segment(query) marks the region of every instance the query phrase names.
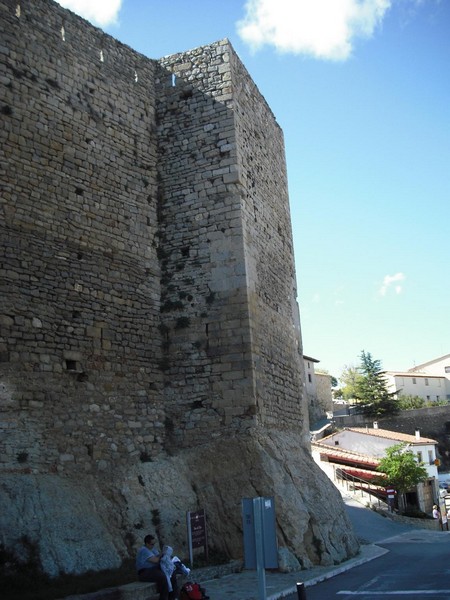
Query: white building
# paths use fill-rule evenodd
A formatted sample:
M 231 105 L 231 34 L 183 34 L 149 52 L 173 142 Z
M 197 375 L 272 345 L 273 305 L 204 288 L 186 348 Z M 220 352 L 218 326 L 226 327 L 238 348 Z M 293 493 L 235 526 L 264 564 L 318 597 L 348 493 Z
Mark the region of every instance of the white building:
M 423 373 L 409 372 L 400 372 L 390 371 L 385 373 L 387 388 L 390 393 L 395 392 L 395 397 L 410 395 L 419 397 L 432 402 L 437 402 L 443 400 L 450 400 L 450 391 L 446 388 L 450 383 L 443 377 L 436 377 Z
M 445 355 L 427 362 L 416 366 L 415 366 L 407 371 L 412 372 L 422 372 L 430 374 L 430 375 L 447 377 L 446 378 L 450 383 L 450 354 Z
M 431 361 L 416 366 L 404 372 L 396 371 L 385 371 L 385 375 L 388 391 L 396 393 L 396 397 L 408 395 L 417 396 L 431 402 L 436 402 L 444 400 L 450 401 L 450 353 Z
M 423 462 L 427 470 L 429 477 L 438 479 L 438 471 L 435 463 L 436 459 L 436 440 L 422 437 L 418 430 L 412 435 L 380 429 L 375 422 L 373 428 L 363 427 L 346 428 L 340 431 L 330 435 L 320 441 L 321 444 L 339 448 L 366 455 L 381 460 L 385 455 L 386 449 L 400 443 L 405 443 L 416 457 L 418 462 Z
M 395 445 L 402 443 L 406 444 L 407 449 L 413 452 L 418 462 L 423 462 L 428 474 L 427 482 L 418 485 L 415 491 L 410 494 L 407 500 L 417 504 L 419 508 L 425 512 L 431 512 L 432 506 L 439 496 L 439 486 L 436 453 L 437 441 L 422 437 L 418 430 L 412 435 L 380 429 L 375 422 L 373 428 L 364 427 L 346 428 L 317 441 L 312 443 L 312 454 L 314 459 L 331 479 L 337 468 L 342 473 L 349 475 L 355 475 L 370 482 L 381 459 L 386 456 L 386 449 Z

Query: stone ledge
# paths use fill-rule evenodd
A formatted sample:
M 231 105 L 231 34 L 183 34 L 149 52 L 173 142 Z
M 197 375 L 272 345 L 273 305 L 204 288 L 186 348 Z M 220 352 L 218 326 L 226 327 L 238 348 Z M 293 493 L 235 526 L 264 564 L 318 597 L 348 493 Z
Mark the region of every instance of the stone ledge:
M 155 583 L 143 582 L 138 582 L 138 581 L 115 587 L 107 588 L 86 594 L 78 595 L 72 595 L 59 600 L 157 600 L 159 597 Z
M 203 583 L 209 580 L 217 579 L 229 574 L 241 572 L 243 569 L 243 560 L 233 560 L 229 562 L 221 565 L 210 566 L 192 570 L 188 578 L 184 578 L 185 581 L 189 580 Z
M 116 587 L 112 587 L 85 594 L 68 596 L 59 600 L 156 600 L 160 597 L 157 591 L 156 584 L 152 583 L 136 581 Z M 234 573 L 242 571 L 244 563 L 240 560 L 235 560 L 225 564 L 201 568 L 191 571 L 190 577 L 180 577 L 179 581 L 180 587 L 186 580 L 194 581 L 202 583 Z
M 442 530 L 441 526 L 439 521 L 434 519 L 425 519 L 409 517 L 390 512 L 386 509 L 375 508 L 375 511 L 392 520 L 398 522 L 414 526 L 420 529 L 436 530 L 437 531 Z

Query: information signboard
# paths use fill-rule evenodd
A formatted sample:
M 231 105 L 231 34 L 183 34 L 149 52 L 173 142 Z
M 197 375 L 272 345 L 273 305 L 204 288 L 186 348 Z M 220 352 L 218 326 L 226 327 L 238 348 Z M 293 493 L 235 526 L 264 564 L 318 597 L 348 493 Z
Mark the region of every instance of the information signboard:
M 206 519 L 204 510 L 189 513 L 191 534 L 192 545 L 193 549 L 206 546 Z
M 204 548 L 205 558 L 208 559 L 207 529 L 206 524 L 206 514 L 204 509 L 198 510 L 200 511 L 187 512 L 187 520 L 188 540 L 191 568 L 193 565 L 193 550 L 199 548 Z

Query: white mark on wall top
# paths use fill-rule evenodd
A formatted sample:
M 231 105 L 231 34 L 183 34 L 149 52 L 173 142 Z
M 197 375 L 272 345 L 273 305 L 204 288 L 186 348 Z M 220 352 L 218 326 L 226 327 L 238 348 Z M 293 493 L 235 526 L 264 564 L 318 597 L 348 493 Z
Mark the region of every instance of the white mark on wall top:
M 173 87 L 177 86 L 176 85 L 176 75 L 174 74 L 173 73 L 171 78 L 172 86 Z
M 20 18 L 21 14 L 21 8 L 19 3 L 16 7 L 16 13 L 15 11 L 16 17 Z
M 136 69 L 134 72 L 134 80 L 137 84 L 138 80 L 138 75 Z
M 65 30 L 63 25 L 61 28 L 61 35 L 62 41 L 65 41 Z
M 103 50 L 100 50 L 100 61 L 103 62 L 104 62 L 104 55 Z

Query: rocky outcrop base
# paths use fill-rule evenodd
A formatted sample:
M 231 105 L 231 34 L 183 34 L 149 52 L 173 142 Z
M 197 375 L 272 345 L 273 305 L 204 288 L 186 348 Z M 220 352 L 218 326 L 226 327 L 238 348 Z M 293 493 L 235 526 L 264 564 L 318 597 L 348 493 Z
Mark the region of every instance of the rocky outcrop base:
M 80 574 L 89 570 L 115 569 L 126 559 L 133 555 L 147 532 L 155 532 L 160 543 L 171 543 L 177 555 L 187 559 L 186 511 L 206 510 L 209 547 L 235 560 L 243 557 L 241 499 L 259 496 L 274 497 L 275 505 L 278 545 L 289 550 L 304 568 L 337 564 L 357 553 L 359 546 L 345 511 L 341 496 L 326 476 L 314 463 L 309 452 L 300 445 L 298 436 L 291 433 L 256 431 L 244 439 L 213 441 L 195 449 L 157 461 L 137 464 L 124 471 L 93 477 L 64 478 L 55 474 L 11 474 L 3 476 L 0 486 L 0 524 L 3 544 L 24 561 L 28 560 L 27 551 L 31 544 L 37 548 L 43 570 L 52 576 L 62 573 Z

